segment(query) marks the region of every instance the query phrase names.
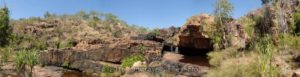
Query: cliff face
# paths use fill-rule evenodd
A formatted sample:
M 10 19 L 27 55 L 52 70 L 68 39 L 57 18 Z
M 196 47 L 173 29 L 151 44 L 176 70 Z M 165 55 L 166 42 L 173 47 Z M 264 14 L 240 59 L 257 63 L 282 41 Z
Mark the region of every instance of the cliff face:
M 94 73 L 101 74 L 105 68 L 120 69 L 119 71 L 131 77 L 131 74 L 142 73 L 149 73 L 153 74 L 153 72 L 133 68 L 138 67 L 150 69 L 155 68 L 154 74 L 161 73 L 167 71 L 173 76 L 181 75 L 192 76 L 201 76 L 207 73 L 208 67 L 210 66 L 207 54 L 211 52 L 214 56 L 209 56 L 213 62 L 220 63 L 220 67 L 226 66 L 226 63 L 238 63 L 249 59 L 255 63 L 257 55 L 253 56 L 243 55 L 249 53 L 240 53 L 242 48 L 246 48 L 250 42 L 256 42 L 251 39 L 257 39 L 257 37 L 262 34 L 271 34 L 274 42 L 277 43 L 279 38 L 279 34 L 292 32 L 293 28 L 293 14 L 297 11 L 300 6 L 300 0 L 281 0 L 280 2 L 266 5 L 261 8 L 250 13 L 244 17 L 250 19 L 255 23 L 250 26 L 240 22 L 237 20 L 232 20 L 231 22 L 224 24 L 227 37 L 228 35 L 229 48 L 225 48 L 222 52 L 212 52 L 214 48 L 213 38 L 215 38 L 213 34 L 218 27 L 215 27 L 215 19 L 212 15 L 202 14 L 193 16 L 180 28 L 173 27 L 164 29 L 158 29 L 157 33 L 151 34 L 144 34 L 137 30 L 129 28 L 128 24 L 119 21 L 111 22 L 100 20 L 86 20 L 78 18 L 68 17 L 65 18 L 59 17 L 52 19 L 38 19 L 18 20 L 13 22 L 13 33 L 21 40 L 17 40 L 15 50 L 18 50 L 22 48 L 27 49 L 33 48 L 36 44 L 40 51 L 38 56 L 40 63 L 47 66 L 53 66 L 64 67 L 67 69 L 73 69 L 94 74 Z M 135 67 L 129 68 L 122 68 L 121 65 L 123 60 L 128 57 L 136 54 L 140 55 L 146 59 L 145 61 L 139 61 L 133 65 Z M 193 62 L 200 61 L 200 57 L 208 66 L 193 64 Z M 162 53 L 169 50 L 172 51 L 179 51 L 179 53 Z M 242 57 L 242 59 L 236 59 L 230 56 L 235 56 Z M 247 33 L 247 29 L 253 29 L 254 32 Z M 284 63 L 286 59 L 279 58 L 280 61 Z M 214 61 L 215 58 L 220 58 L 220 62 Z M 197 69 L 195 71 L 187 71 L 191 68 Z M 254 53 L 256 53 L 256 50 L 248 50 Z M 247 64 L 249 62 L 244 62 L 239 65 Z M 294 47 L 298 47 L 295 43 Z M 254 34 L 251 36 L 247 34 Z M 190 58 L 194 59 L 186 60 Z M 233 68 L 231 66 L 227 68 Z M 192 56 L 197 56 L 196 58 Z
M 213 48 L 213 43 L 212 38 L 214 38 L 213 34 L 217 28 L 214 24 L 214 17 L 206 14 L 202 14 L 200 15 L 194 16 L 189 19 L 186 24 L 181 27 L 179 33 L 175 36 L 174 37 L 175 41 L 175 45 L 176 45 L 179 47 L 193 48 L 200 49 L 205 49 L 212 50 Z M 232 22 L 225 24 L 226 28 L 226 35 L 230 37 L 231 39 L 229 40 L 230 46 L 245 47 L 249 39 L 249 37 L 245 31 L 244 26 L 236 21 L 232 21 Z
M 182 26 L 179 32 L 174 38 L 176 39 L 175 41 L 175 45 L 177 45 L 179 47 L 198 48 L 196 49 L 213 49 L 213 45 L 210 38 L 210 33 L 215 29 L 213 25 L 214 23 L 214 18 L 211 16 L 204 14 L 202 14 L 198 16 L 194 16 L 189 19 L 186 24 Z
M 270 30 L 260 30 L 262 31 L 266 31 L 266 32 L 271 34 L 282 33 L 292 33 L 294 28 L 294 22 L 293 17 L 296 12 L 299 11 L 300 3 L 299 5 L 300 1 L 298 0 L 280 0 L 271 4 L 267 4 L 262 7 L 252 11 L 247 14 L 246 17 L 254 19 L 261 17 L 261 20 L 256 22 L 258 22 L 258 28 L 256 28 L 257 30 L 264 29 L 263 26 L 269 27 Z

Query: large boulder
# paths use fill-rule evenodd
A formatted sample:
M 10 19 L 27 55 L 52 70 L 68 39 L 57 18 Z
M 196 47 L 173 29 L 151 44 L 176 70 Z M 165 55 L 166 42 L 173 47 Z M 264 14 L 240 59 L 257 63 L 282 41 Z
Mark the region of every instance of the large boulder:
M 216 30 L 217 29 L 215 25 L 214 18 L 215 17 L 206 14 L 202 14 L 200 15 L 191 17 L 187 22 L 186 24 L 182 26 L 179 32 L 174 38 L 176 42 L 175 43 L 178 47 L 189 48 L 207 50 L 212 50 L 213 48 L 213 44 L 212 39 L 214 38 L 213 34 Z M 249 37 L 245 31 L 244 26 L 240 24 L 235 21 L 234 21 L 224 24 L 226 27 L 225 33 L 227 33 L 226 35 L 232 38 L 233 39 L 228 40 L 231 46 L 245 47 L 247 43 Z
M 214 30 L 215 29 L 213 25 L 214 23 L 214 17 L 210 16 L 206 14 L 202 14 L 200 15 L 191 17 L 187 22 L 186 24 L 182 26 L 178 34 L 174 37 L 175 45 L 179 46 L 180 47 L 196 48 L 199 49 L 213 49 L 213 44 L 211 42 L 211 34 Z

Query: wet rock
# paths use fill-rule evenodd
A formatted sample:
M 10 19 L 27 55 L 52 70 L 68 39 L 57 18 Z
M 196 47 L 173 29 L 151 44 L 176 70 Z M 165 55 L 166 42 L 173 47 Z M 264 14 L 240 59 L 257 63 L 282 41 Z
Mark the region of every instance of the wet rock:
M 195 65 L 190 64 L 186 64 L 182 67 L 180 75 L 191 76 L 202 76 L 208 72 L 208 67 Z
M 183 63 L 176 62 L 164 61 L 163 60 L 162 67 L 167 73 L 173 73 L 175 75 L 180 75 L 189 76 L 196 77 L 194 76 L 199 77 L 200 75 L 200 77 L 206 74 L 208 70 L 208 67 L 196 65 Z
M 168 72 L 178 74 L 181 72 L 181 69 L 184 65 L 182 63 L 169 61 L 163 61 L 162 64 L 162 68 Z

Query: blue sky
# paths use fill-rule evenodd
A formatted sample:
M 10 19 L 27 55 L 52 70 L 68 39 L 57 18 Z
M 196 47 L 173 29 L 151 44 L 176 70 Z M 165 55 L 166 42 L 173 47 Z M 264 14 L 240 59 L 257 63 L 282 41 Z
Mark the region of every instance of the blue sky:
M 10 8 L 11 16 L 14 19 L 23 18 L 27 18 L 33 16 L 43 16 L 46 11 L 57 14 L 73 14 L 78 12 L 81 10 L 89 12 L 93 10 L 104 13 L 112 13 L 120 18 L 120 19 L 125 21 L 130 24 L 134 24 L 150 28 L 165 28 L 173 25 L 176 26 L 182 26 L 190 16 L 196 15 L 202 13 L 206 13 L 211 14 L 215 8 L 213 6 L 216 0 L 5 0 L 9 8 Z M 242 16 L 248 12 L 257 8 L 261 7 L 261 0 L 230 0 L 234 6 L 233 17 L 236 18 Z M 3 5 L 3 1 L 1 0 L 1 5 Z

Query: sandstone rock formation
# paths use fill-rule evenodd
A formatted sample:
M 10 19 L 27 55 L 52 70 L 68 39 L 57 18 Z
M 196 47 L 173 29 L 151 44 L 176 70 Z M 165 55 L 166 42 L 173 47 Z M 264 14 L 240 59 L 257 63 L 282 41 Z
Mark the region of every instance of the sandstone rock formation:
M 160 43 L 151 41 L 141 40 L 117 40 L 119 41 L 115 41 L 112 43 L 101 45 L 103 44 L 96 44 L 84 47 L 86 48 L 84 49 L 79 49 L 75 47 L 74 48 L 60 49 L 53 49 L 49 50 L 41 51 L 39 55 L 40 60 L 43 65 L 48 65 L 63 66 L 83 71 L 92 70 L 92 72 L 101 72 L 102 67 L 106 65 L 110 67 L 117 68 L 115 69 L 120 68 L 120 64 L 123 58 L 127 57 L 134 54 L 139 54 L 147 57 L 147 59 L 151 58 L 152 56 L 151 55 L 155 56 L 156 55 L 160 56 L 159 52 L 161 51 L 162 47 Z
M 194 16 L 189 19 L 186 24 L 182 26 L 178 34 L 174 37 L 175 41 L 175 45 L 179 47 L 197 48 L 198 49 L 213 49 L 213 45 L 211 41 L 211 34 L 214 30 L 215 29 L 213 25 L 214 23 L 214 17 L 210 16 L 206 14 L 202 14 L 198 16 Z
M 233 46 L 239 48 L 245 48 L 246 46 L 249 42 L 249 38 L 250 38 L 246 32 L 245 31 L 244 26 L 240 24 L 235 21 L 233 21 L 231 22 L 226 24 L 227 30 L 228 35 L 231 37 L 231 40 L 229 40 L 230 46 Z
M 186 24 L 182 26 L 179 33 L 175 36 L 175 45 L 177 45 L 179 47 L 191 48 L 198 49 L 212 50 L 213 48 L 212 38 L 214 38 L 213 34 L 216 29 L 216 28 L 214 25 L 214 17 L 205 14 L 201 14 L 201 15 L 191 17 L 187 22 Z M 227 28 L 226 33 L 228 33 L 227 35 L 231 37 L 233 39 L 229 40 L 230 46 L 237 46 L 243 48 L 246 46 L 247 42 L 247 41 L 249 37 L 245 31 L 244 26 L 240 24 L 235 21 L 232 21 L 232 22 L 225 24 Z

